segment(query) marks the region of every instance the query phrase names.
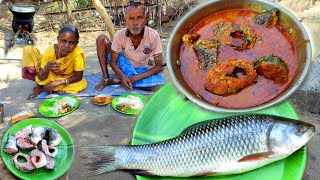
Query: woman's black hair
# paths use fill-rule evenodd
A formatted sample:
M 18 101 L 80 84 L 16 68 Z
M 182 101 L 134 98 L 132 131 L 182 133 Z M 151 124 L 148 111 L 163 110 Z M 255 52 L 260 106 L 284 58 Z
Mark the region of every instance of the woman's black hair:
M 74 26 L 70 24 L 66 24 L 68 25 L 64 25 L 59 31 L 59 37 L 61 33 L 66 32 L 70 32 L 74 34 L 79 41 L 79 33 L 78 29 Z

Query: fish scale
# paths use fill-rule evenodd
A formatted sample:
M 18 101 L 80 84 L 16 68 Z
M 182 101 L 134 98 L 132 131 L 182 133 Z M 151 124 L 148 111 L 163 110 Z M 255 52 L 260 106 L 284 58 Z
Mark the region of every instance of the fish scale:
M 173 171 L 183 173 L 197 171 L 200 169 L 208 167 L 216 167 L 223 162 L 228 161 L 235 161 L 248 154 L 253 153 L 266 152 L 268 149 L 266 132 L 272 124 L 266 119 L 263 121 L 257 121 L 254 119 L 250 119 L 246 121 L 235 118 L 226 118 L 228 119 L 214 121 L 204 124 L 193 131 L 188 132 L 179 137 L 159 143 L 135 147 L 124 147 L 117 149 L 116 156 L 120 161 L 119 163 L 123 169 L 152 169 L 156 174 L 160 174 L 165 176 L 169 175 Z M 256 135 L 250 133 L 249 129 L 255 129 Z M 231 154 L 224 156 L 226 151 L 231 151 Z M 139 157 L 144 156 L 144 158 Z
M 241 115 L 221 119 L 204 121 L 191 126 L 186 129 L 177 137 L 156 143 L 144 145 L 124 146 L 105 146 L 89 148 L 89 152 L 93 153 L 88 159 L 91 163 L 86 164 L 93 174 L 99 174 L 119 169 L 133 170 L 139 175 L 175 176 L 180 177 L 196 176 L 210 174 L 218 175 L 239 173 L 251 170 L 281 159 L 285 158 L 304 145 L 310 140 L 315 131 L 315 127 L 308 123 L 270 115 Z M 97 150 L 99 155 L 95 156 Z

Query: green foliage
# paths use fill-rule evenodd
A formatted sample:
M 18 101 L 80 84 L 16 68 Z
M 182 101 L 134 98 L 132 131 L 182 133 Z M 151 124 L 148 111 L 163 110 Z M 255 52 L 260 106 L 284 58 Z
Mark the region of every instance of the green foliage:
M 51 2 L 47 8 L 50 9 L 51 12 L 59 12 L 60 11 L 60 7 L 58 2 L 53 2 L 52 4 Z
M 94 6 L 93 5 L 92 0 L 78 0 L 76 1 L 77 9 L 89 8 Z

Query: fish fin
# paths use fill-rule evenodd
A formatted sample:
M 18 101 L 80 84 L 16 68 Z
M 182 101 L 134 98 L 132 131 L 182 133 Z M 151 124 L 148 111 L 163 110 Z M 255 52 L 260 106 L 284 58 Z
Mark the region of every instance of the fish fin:
M 146 170 L 132 170 L 132 171 L 135 175 L 148 176 L 158 176 Z
M 180 135 L 185 134 L 191 131 L 192 131 L 197 128 L 203 126 L 203 125 L 208 123 L 213 121 L 211 120 L 204 120 L 206 121 L 202 121 L 194 124 L 190 126 L 189 126 L 183 130 L 180 134 Z
M 117 169 L 118 169 L 115 163 L 115 151 L 117 147 L 113 146 L 94 146 L 90 147 L 79 147 L 79 152 L 80 156 L 82 159 L 80 166 L 81 171 L 84 175 L 89 176 L 99 175 L 100 174 L 113 171 Z
M 252 154 L 244 157 L 237 161 L 240 162 L 252 162 L 265 159 L 269 157 L 271 155 L 275 153 L 272 152 L 266 152 L 262 153 Z

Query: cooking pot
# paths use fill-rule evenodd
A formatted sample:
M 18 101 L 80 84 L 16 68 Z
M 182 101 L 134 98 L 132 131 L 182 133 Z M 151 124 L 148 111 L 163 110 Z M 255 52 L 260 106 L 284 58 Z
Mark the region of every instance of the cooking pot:
M 33 17 L 38 10 L 39 8 L 40 7 L 32 4 L 16 3 L 17 4 L 12 4 L 8 5 L 9 10 L 13 13 L 12 28 L 14 32 L 17 32 L 19 28 L 19 25 L 26 26 L 24 25 L 28 25 L 28 32 L 32 32 L 34 26 L 34 22 Z
M 257 110 L 272 106 L 285 100 L 294 92 L 295 92 L 302 83 L 308 72 L 311 60 L 311 46 L 309 38 L 303 26 L 297 18 L 285 8 L 273 2 L 262 0 L 215 0 L 213 1 L 209 1 L 198 6 L 188 12 L 178 23 L 174 28 L 170 36 L 167 47 L 166 55 L 168 68 L 174 84 L 178 90 L 190 100 L 196 104 L 206 109 L 218 112 L 230 112 L 234 113 L 254 111 Z M 177 63 L 180 55 L 180 49 L 182 42 L 182 36 L 187 33 L 199 22 L 205 18 L 213 14 L 224 10 L 235 9 L 246 9 L 258 11 L 269 10 L 274 8 L 278 8 L 280 12 L 279 15 L 279 20 L 286 29 L 292 29 L 292 33 L 291 35 L 297 47 L 298 59 L 298 69 L 292 82 L 289 84 L 287 89 L 280 95 L 270 101 L 254 107 L 239 109 L 232 109 L 216 106 L 200 98 L 196 94 L 188 85 L 184 79 Z
M 32 4 L 26 4 L 20 3 L 22 4 L 16 3 L 18 4 L 13 4 L 9 6 L 10 11 L 12 12 L 15 18 L 20 19 L 28 19 L 33 18 L 33 17 L 38 10 L 39 8 L 39 6 L 36 6 Z

